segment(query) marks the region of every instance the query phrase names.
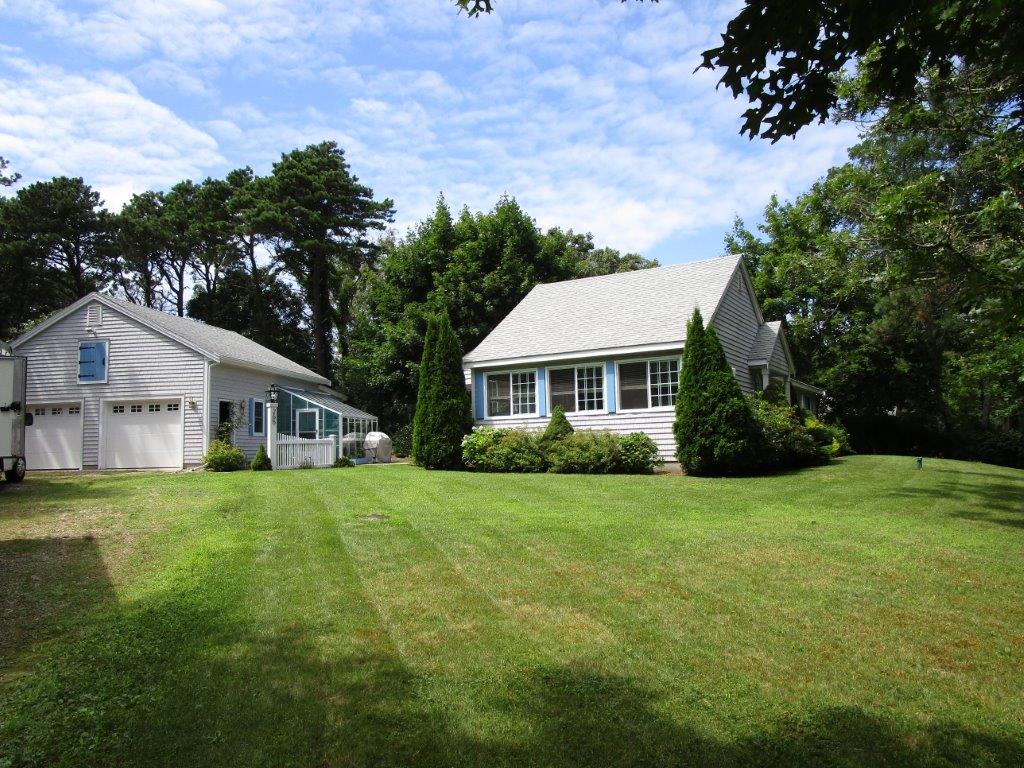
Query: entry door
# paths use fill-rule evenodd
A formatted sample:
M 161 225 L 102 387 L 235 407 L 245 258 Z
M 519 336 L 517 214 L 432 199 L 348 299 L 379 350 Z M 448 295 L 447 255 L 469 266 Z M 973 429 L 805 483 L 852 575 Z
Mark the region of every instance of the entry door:
M 298 438 L 315 439 L 318 437 L 318 429 L 317 425 L 318 419 L 318 415 L 316 410 L 298 410 L 296 413 L 296 431 Z

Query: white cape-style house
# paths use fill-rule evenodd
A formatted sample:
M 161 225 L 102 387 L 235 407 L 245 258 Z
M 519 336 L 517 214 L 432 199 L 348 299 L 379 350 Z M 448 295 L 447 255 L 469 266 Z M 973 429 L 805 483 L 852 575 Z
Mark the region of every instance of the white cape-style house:
M 799 381 L 781 322 L 765 322 L 742 257 L 730 256 L 676 265 L 537 285 L 479 345 L 463 357 L 464 369 L 471 392 L 476 424 L 543 429 L 554 406 L 561 405 L 574 428 L 610 430 L 619 433 L 642 431 L 654 438 L 663 459 L 672 460 L 675 452 L 673 433 L 674 408 L 687 325 L 697 307 L 707 324 L 714 328 L 741 389 L 748 394 L 778 382 L 791 403 L 816 412 L 823 389 Z

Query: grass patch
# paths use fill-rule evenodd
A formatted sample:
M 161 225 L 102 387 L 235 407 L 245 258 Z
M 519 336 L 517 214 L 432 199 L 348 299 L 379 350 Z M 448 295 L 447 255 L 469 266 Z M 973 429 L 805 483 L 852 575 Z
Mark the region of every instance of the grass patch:
M 852 457 L 822 468 L 770 478 L 504 476 L 426 472 L 410 466 L 366 467 L 348 471 L 157 475 L 30 476 L 22 487 L 0 486 L 0 766 L 61 765 L 404 766 L 408 765 L 1017 766 L 1024 764 L 1024 472 L 976 464 L 929 460 L 921 473 L 907 457 Z

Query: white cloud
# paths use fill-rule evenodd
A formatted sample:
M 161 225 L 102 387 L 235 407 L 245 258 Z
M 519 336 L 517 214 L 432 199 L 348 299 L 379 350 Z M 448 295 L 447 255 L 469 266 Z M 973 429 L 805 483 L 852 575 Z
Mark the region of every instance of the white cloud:
M 503 192 L 515 195 L 540 224 L 593 232 L 599 242 L 635 252 L 707 227 L 728 228 L 733 215 L 757 216 L 772 192 L 792 196 L 841 159 L 855 135 L 851 127 L 820 126 L 804 130 L 796 142 L 749 142 L 738 135 L 743 105 L 715 87 L 717 74 L 693 69 L 735 11 L 736 1 L 725 4 L 664 0 L 657 5 L 595 0 L 504 0 L 493 16 L 474 20 L 457 15 L 451 0 L 191 0 L 171 4 L 155 0 L 95 0 L 88 11 L 67 12 L 50 0 L 25 0 L 16 13 L 66 44 L 90 51 L 105 61 L 98 73 L 12 69 L 0 87 L 18 90 L 14 110 L 0 117 L 0 140 L 26 177 L 60 172 L 84 175 L 109 197 L 246 164 L 264 173 L 283 151 L 326 139 L 338 140 L 361 179 L 397 202 L 401 231 L 431 211 L 440 190 L 455 207 L 488 208 Z M 143 97 L 128 78 L 106 71 L 117 65 L 141 85 L 171 88 L 185 100 L 176 113 Z M 0 18 L 14 12 L 0 0 Z
M 36 65 L 6 52 L 0 58 L 0 91 L 5 94 L 5 108 L 0 114 L 0 147 L 27 180 L 58 175 L 81 176 L 101 191 L 108 205 L 118 208 L 132 193 L 167 186 L 183 178 L 198 177 L 225 163 L 212 136 L 188 124 L 166 108 L 144 98 L 127 78 L 107 72 L 89 76 L 70 74 L 57 67 Z
M 173 62 L 161 60 L 151 60 L 132 69 L 129 74 L 135 82 L 173 89 L 183 94 L 210 98 L 215 95 L 215 89 L 208 85 L 204 78 L 190 72 L 185 68 Z

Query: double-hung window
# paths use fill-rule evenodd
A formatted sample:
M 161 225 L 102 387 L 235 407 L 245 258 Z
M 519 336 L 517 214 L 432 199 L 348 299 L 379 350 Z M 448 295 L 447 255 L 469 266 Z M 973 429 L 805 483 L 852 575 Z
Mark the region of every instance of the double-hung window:
M 486 380 L 487 417 L 498 417 L 520 415 L 537 415 L 537 397 L 536 370 L 487 374 Z
M 600 411 L 605 408 L 604 385 L 604 365 L 590 365 L 567 368 L 553 369 L 549 371 L 550 400 L 552 408 L 560 405 L 565 412 L 590 411 Z
M 677 393 L 680 368 L 679 358 L 620 363 L 618 367 L 619 393 L 619 408 L 625 410 L 670 407 L 674 406 Z

